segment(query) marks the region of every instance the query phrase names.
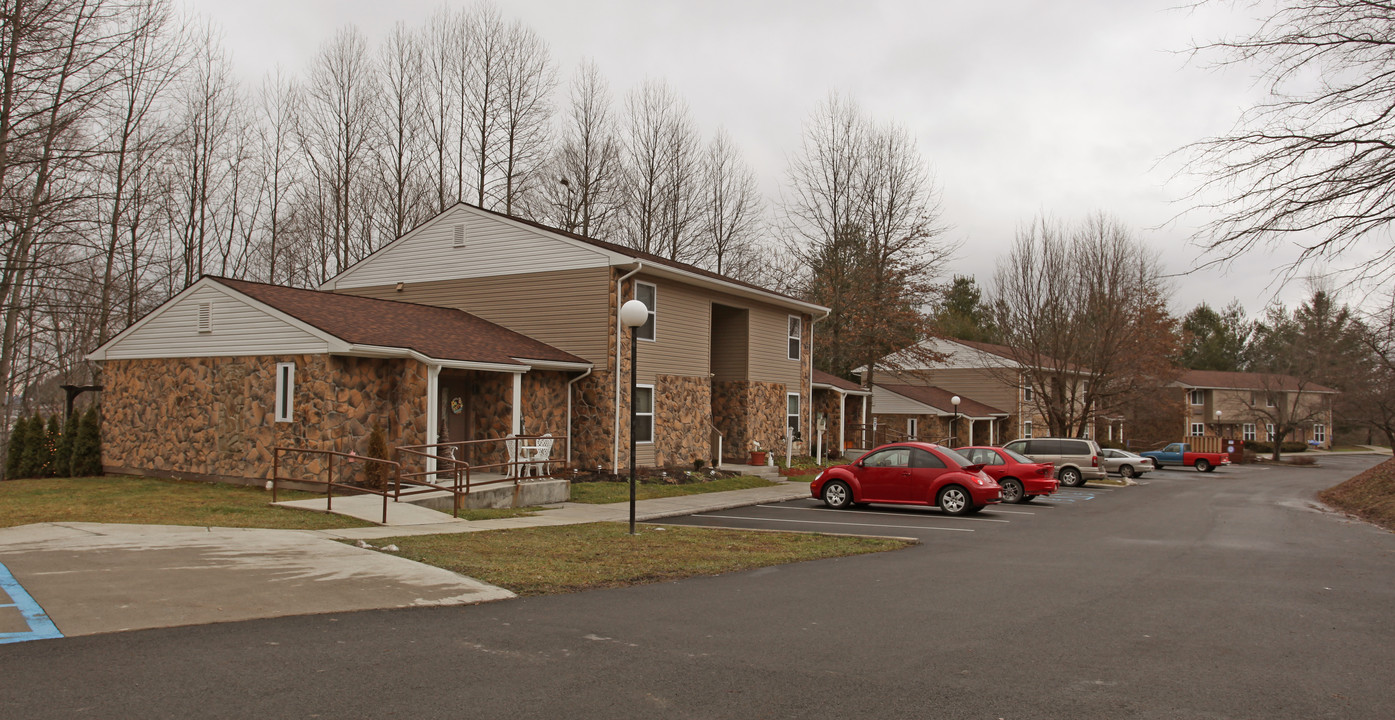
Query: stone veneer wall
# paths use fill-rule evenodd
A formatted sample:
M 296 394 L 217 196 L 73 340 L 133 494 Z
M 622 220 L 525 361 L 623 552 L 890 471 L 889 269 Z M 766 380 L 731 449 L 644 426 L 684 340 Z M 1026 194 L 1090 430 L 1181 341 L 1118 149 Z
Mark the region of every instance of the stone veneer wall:
M 712 407 L 711 384 L 710 378 L 672 375 L 657 375 L 655 387 L 655 425 L 654 462 L 656 466 L 676 465 L 682 467 L 691 467 L 694 460 L 710 461 L 712 453 L 710 436 L 711 432 L 707 422 Z
M 786 409 L 786 385 L 778 383 L 754 382 L 747 383 L 747 417 L 748 431 L 752 440 L 759 441 L 763 449 L 783 455 L 785 449 L 784 438 L 787 432 Z M 800 451 L 796 445 L 796 455 Z M 746 451 L 751 450 L 748 444 Z
M 748 463 L 753 441 L 758 441 L 762 450 L 783 454 L 785 449 L 784 439 L 786 432 L 786 384 L 749 381 L 713 381 L 711 385 L 711 411 L 716 425 L 724 433 L 723 460 L 736 463 Z M 796 443 L 795 454 L 803 452 L 804 443 Z M 808 407 L 808 403 L 801 403 L 802 411 Z
M 597 371 L 574 384 L 572 390 L 573 414 L 572 431 L 574 440 L 573 449 L 573 461 L 580 467 L 591 469 L 610 466 L 614 439 L 614 375 L 607 371 Z
M 110 360 L 105 363 L 102 423 L 104 468 L 111 472 L 260 483 L 271 476 L 273 448 L 279 445 L 365 454 L 372 426 L 380 423 L 391 446 L 426 442 L 426 366 L 411 360 L 336 357 L 325 355 Z M 294 361 L 296 368 L 293 422 L 274 422 L 276 364 Z M 283 474 L 298 473 L 323 479 L 324 457 L 284 457 Z M 336 463 L 342 475 L 362 468 Z
M 749 459 L 748 453 L 751 449 L 751 436 L 747 420 L 748 396 L 746 391 L 749 383 L 744 381 L 715 381 L 711 381 L 711 412 L 714 423 L 723 434 L 723 461 L 745 464 Z

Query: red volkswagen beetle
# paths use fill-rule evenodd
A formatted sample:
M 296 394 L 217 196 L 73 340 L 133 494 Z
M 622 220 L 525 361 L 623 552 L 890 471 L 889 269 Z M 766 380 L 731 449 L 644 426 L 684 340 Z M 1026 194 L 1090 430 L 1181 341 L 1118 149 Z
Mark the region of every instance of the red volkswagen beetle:
M 938 506 L 945 514 L 960 515 L 977 512 L 987 505 L 1000 502 L 1000 486 L 968 459 L 951 449 L 930 443 L 906 442 L 881 446 L 867 453 L 851 464 L 830 467 L 821 472 L 810 485 L 811 495 L 832 508 L 841 509 L 853 504 L 880 503 Z
M 1036 497 L 1056 493 L 1059 483 L 1054 477 L 1054 464 L 1049 462 L 1040 463 L 1016 452 L 999 447 L 975 446 L 956 449 L 973 463 L 983 466 L 983 471 L 995 480 L 1001 487 L 1002 500 L 1007 503 L 1018 503 L 1031 500 Z

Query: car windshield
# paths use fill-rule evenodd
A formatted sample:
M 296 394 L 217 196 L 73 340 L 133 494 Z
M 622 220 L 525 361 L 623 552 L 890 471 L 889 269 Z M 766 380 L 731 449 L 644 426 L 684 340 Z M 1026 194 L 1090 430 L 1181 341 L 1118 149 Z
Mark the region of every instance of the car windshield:
M 1003 449 L 1002 452 L 1019 463 L 1033 464 L 1037 462 L 1013 450 L 1007 449 Z
M 961 467 L 965 467 L 970 465 L 975 464 L 967 458 L 953 450 L 943 447 L 937 447 L 937 449 L 945 458 Z

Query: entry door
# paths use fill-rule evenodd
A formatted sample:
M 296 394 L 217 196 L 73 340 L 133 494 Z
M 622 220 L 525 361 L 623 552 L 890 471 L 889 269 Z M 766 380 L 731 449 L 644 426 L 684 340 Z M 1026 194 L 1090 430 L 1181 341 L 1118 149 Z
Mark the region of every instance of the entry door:
M 439 443 L 456 442 L 473 439 L 472 426 L 472 411 L 470 399 L 470 384 L 467 377 L 442 377 L 441 388 L 441 401 L 440 410 L 442 419 Z M 473 462 L 472 454 L 467 447 L 455 450 L 455 457 L 468 462 Z

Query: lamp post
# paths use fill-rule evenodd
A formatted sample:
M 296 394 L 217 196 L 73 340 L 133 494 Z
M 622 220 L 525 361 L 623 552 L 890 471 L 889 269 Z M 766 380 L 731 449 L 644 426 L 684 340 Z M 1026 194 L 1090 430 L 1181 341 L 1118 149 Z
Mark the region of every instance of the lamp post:
M 648 308 L 641 300 L 634 299 L 624 303 L 620 310 L 620 319 L 623 326 L 629 329 L 631 337 L 630 360 L 630 404 L 629 483 L 630 487 L 629 510 L 629 530 L 631 535 L 635 535 L 636 495 L 636 439 L 637 417 L 635 410 L 635 401 L 637 393 L 637 328 L 648 320 Z
M 958 409 L 961 402 L 960 396 L 955 395 L 950 399 L 954 409 L 954 419 L 951 430 L 951 436 L 954 442 L 953 446 L 957 446 L 957 422 L 959 414 L 959 410 Z
M 1217 436 L 1221 437 L 1223 436 L 1221 423 L 1222 411 L 1217 409 L 1214 414 L 1215 416 L 1216 428 Z

